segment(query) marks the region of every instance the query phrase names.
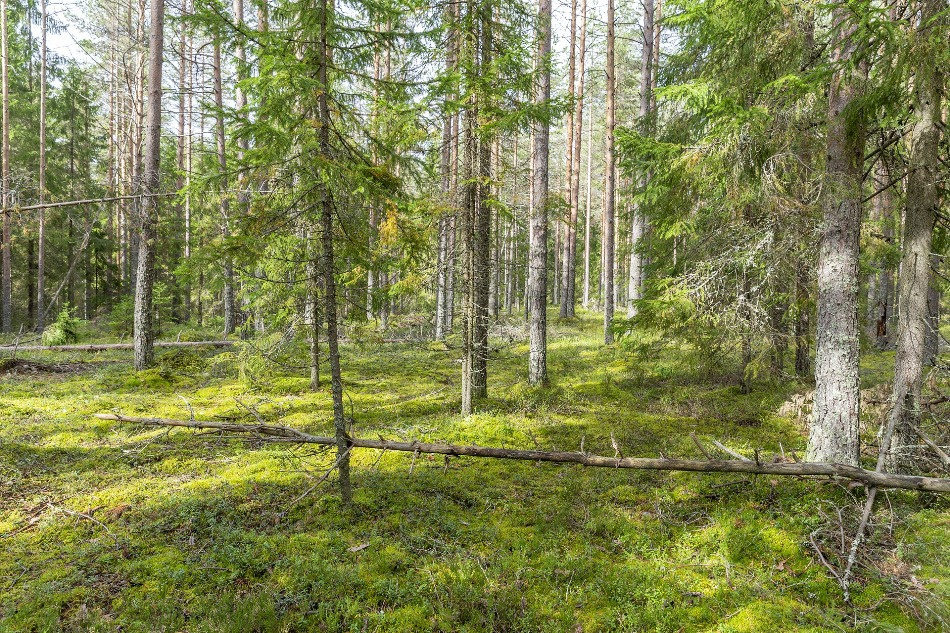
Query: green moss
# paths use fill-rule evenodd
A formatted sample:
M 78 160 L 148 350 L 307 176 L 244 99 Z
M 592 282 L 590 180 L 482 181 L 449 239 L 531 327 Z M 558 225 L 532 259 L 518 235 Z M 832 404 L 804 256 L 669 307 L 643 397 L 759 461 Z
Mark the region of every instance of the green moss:
M 363 451 L 353 454 L 354 507 L 341 508 L 332 478 L 295 503 L 332 464 L 332 456 L 304 447 L 263 446 L 219 437 L 92 420 L 90 414 L 114 409 L 140 415 L 256 420 L 253 414 L 319 434 L 332 432 L 329 391 L 309 392 L 309 376 L 211 350 L 162 353 L 155 368 L 135 374 L 121 353 L 96 354 L 81 372 L 0 378 L 0 529 L 5 549 L 0 571 L 0 631 L 112 630 L 139 631 L 569 631 L 818 631 L 847 629 L 854 616 L 808 544 L 823 498 L 844 503 L 844 494 L 814 482 L 708 474 L 643 472 L 558 465 L 429 456 Z M 467 419 L 458 417 L 459 372 L 454 353 L 442 345 L 344 345 L 344 384 L 356 434 L 530 448 L 579 449 L 612 456 L 611 435 L 625 454 L 702 456 L 688 436 L 713 437 L 747 454 L 802 450 L 805 439 L 797 422 L 775 414 L 782 403 L 805 384 L 757 382 L 751 395 L 738 392 L 729 371 L 697 370 L 695 351 L 665 351 L 645 360 L 626 345 L 599 346 L 599 318 L 587 315 L 552 328 L 550 388 L 526 387 L 522 343 L 504 350 L 491 364 L 489 398 Z M 892 495 L 891 502 L 906 520 L 896 529 L 897 558 L 922 583 L 930 614 L 950 597 L 949 503 L 934 496 Z M 863 572 L 853 594 L 867 628 L 917 630 L 929 626 L 893 600 L 897 581 Z M 888 379 L 889 356 L 868 354 L 862 364 L 862 379 L 869 388 Z

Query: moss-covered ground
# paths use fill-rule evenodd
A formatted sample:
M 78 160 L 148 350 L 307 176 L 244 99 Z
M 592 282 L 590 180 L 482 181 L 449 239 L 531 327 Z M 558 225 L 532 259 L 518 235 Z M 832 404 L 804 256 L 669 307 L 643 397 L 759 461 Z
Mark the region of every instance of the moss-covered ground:
M 306 495 L 334 460 L 313 448 L 267 445 L 182 430 L 169 432 L 90 418 L 95 412 L 174 417 L 264 419 L 317 433 L 331 433 L 329 390 L 310 394 L 305 369 L 265 364 L 244 353 L 164 351 L 156 368 L 135 375 L 126 352 L 36 358 L 82 363 L 65 372 L 0 373 L 0 631 L 729 631 L 940 630 L 950 619 L 950 500 L 932 495 L 890 492 L 877 507 L 875 532 L 858 568 L 850 606 L 811 543 L 815 542 L 832 568 L 840 569 L 863 490 L 828 481 L 729 475 L 645 472 L 467 458 L 451 460 L 362 450 L 353 456 L 354 505 L 342 508 L 331 477 Z M 526 345 L 499 339 L 490 368 L 489 397 L 470 418 L 460 418 L 458 352 L 431 343 L 346 344 L 343 348 L 347 410 L 357 435 L 574 450 L 613 455 L 611 432 L 626 455 L 702 457 L 689 433 L 769 458 L 779 452 L 802 454 L 804 425 L 781 404 L 809 388 L 807 384 L 758 380 L 749 394 L 741 394 L 733 373 L 715 370 L 687 350 L 634 354 L 626 344 L 600 346 L 598 320 L 595 316 L 553 327 L 550 351 L 551 387 L 532 390 L 525 385 Z M 867 354 L 864 363 L 865 388 L 886 382 L 892 354 Z

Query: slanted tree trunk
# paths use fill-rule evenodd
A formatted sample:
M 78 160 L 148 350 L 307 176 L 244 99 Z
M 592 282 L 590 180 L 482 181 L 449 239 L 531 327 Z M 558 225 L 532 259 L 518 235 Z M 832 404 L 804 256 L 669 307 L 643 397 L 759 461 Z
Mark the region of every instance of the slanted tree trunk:
M 605 202 L 603 230 L 604 254 L 602 266 L 604 277 L 604 342 L 609 345 L 615 339 L 612 324 L 614 315 L 615 295 L 615 187 L 616 182 L 614 137 L 615 129 L 615 54 L 614 50 L 615 30 L 615 17 L 614 0 L 608 0 L 607 9 L 606 99 L 606 125 L 605 188 L 604 192 Z
M 864 144 L 863 126 L 849 107 L 858 96 L 862 71 L 854 67 L 856 42 L 853 37 L 856 27 L 849 7 L 841 3 L 832 10 L 834 48 L 832 61 L 836 68 L 829 89 L 826 174 L 823 190 L 823 216 L 819 247 L 817 319 L 817 345 L 815 365 L 816 388 L 806 460 L 858 465 L 859 457 L 859 334 L 857 316 L 858 257 L 861 217 L 861 186 Z
M 548 379 L 546 357 L 547 260 L 548 240 L 549 139 L 550 123 L 546 120 L 533 122 L 531 206 L 528 283 L 528 307 L 530 311 L 529 382 L 533 385 L 547 384 Z M 552 15 L 551 0 L 538 0 L 538 45 L 535 63 L 540 70 L 538 81 L 535 87 L 534 104 L 541 107 L 550 101 L 550 90 L 551 23 Z
M 0 84 L 2 84 L 2 103 L 0 107 L 2 111 L 2 138 L 0 152 L 2 156 L 2 167 L 0 167 L 0 186 L 2 197 L 2 235 L 0 235 L 0 251 L 2 251 L 0 279 L 0 332 L 10 332 L 12 328 L 12 260 L 11 255 L 12 241 L 11 228 L 10 159 L 9 67 L 7 11 L 8 7 L 7 0 L 0 0 L 0 54 L 3 58 L 0 62 Z
M 920 21 L 916 35 L 918 48 L 916 73 L 914 79 L 915 113 L 917 118 L 911 135 L 905 206 L 899 288 L 898 333 L 895 363 L 895 375 L 889 424 L 893 431 L 885 462 L 890 470 L 908 472 L 915 461 L 913 448 L 918 444 L 914 428 L 919 424 L 922 373 L 928 355 L 927 342 L 931 324 L 929 302 L 931 285 L 931 247 L 936 208 L 938 204 L 937 177 L 940 168 L 938 150 L 940 134 L 942 75 L 936 61 L 946 46 L 946 35 L 936 18 L 947 5 L 943 0 L 921 0 Z
M 162 74 L 163 44 L 164 0 L 152 0 L 151 11 L 151 31 L 149 41 L 149 50 L 147 120 L 147 131 L 142 188 L 141 213 L 139 224 L 138 257 L 134 312 L 134 365 L 138 371 L 151 365 L 154 355 L 153 303 L 152 298 L 154 276 L 155 243 L 157 239 L 158 213 L 160 183 Z
M 225 130 L 223 108 L 222 69 L 220 36 L 216 36 L 213 48 L 213 54 L 214 94 L 217 113 L 216 120 L 217 153 L 220 173 L 220 232 L 227 248 L 226 242 L 230 236 L 230 205 L 228 185 Z M 230 255 L 225 254 L 223 260 L 223 283 L 222 298 L 224 322 L 223 331 L 224 335 L 232 334 L 236 328 L 235 317 L 235 299 L 233 265 Z

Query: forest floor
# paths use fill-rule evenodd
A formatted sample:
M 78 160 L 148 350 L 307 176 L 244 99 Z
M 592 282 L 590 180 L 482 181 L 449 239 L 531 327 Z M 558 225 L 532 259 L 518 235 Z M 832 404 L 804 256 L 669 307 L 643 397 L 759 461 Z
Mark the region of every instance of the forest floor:
M 329 389 L 310 394 L 305 369 L 273 366 L 242 349 L 220 352 L 160 351 L 157 368 L 135 374 L 127 352 L 32 355 L 60 369 L 39 365 L 0 371 L 0 631 L 727 631 L 942 630 L 950 620 L 950 498 L 894 491 L 879 497 L 873 536 L 862 552 L 850 605 L 814 548 L 838 571 L 843 566 L 864 492 L 829 480 L 601 469 L 472 458 L 451 459 L 363 450 L 353 455 L 354 506 L 341 507 L 333 476 L 304 497 L 334 460 L 312 448 L 261 444 L 183 430 L 169 432 L 91 418 L 97 412 L 199 419 L 263 419 L 320 434 L 331 434 Z M 459 417 L 459 353 L 438 343 L 355 343 L 342 346 L 347 408 L 358 435 L 513 447 L 579 450 L 612 456 L 611 432 L 627 456 L 702 456 L 689 435 L 691 431 L 749 454 L 802 453 L 806 437 L 793 403 L 809 390 L 807 383 L 756 381 L 750 394 L 740 393 L 734 372 L 713 370 L 695 353 L 684 349 L 635 354 L 631 342 L 599 346 L 599 318 L 593 315 L 552 327 L 550 353 L 551 388 L 526 387 L 526 345 L 517 337 L 495 338 L 488 399 L 468 418 Z M 868 352 L 863 363 L 864 388 L 885 392 L 893 354 Z M 880 410 L 869 406 L 866 436 L 872 441 Z

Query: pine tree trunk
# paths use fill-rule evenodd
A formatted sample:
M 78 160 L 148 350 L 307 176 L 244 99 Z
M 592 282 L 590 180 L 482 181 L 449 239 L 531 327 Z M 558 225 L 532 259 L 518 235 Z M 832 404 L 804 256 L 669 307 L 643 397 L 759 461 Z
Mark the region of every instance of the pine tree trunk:
M 915 56 L 918 61 L 914 82 L 916 120 L 911 136 L 905 205 L 899 288 L 898 335 L 895 362 L 895 375 L 889 426 L 893 431 L 886 462 L 890 471 L 908 472 L 914 467 L 917 438 L 914 429 L 920 422 L 920 398 L 923 369 L 928 359 L 928 341 L 931 329 L 931 303 L 936 307 L 937 301 L 931 302 L 931 248 L 936 209 L 938 205 L 937 177 L 940 169 L 938 150 L 940 134 L 942 75 L 935 62 L 946 46 L 946 36 L 935 18 L 947 4 L 941 0 L 922 0 L 920 22 L 916 36 L 919 47 Z
M 136 370 L 143 370 L 151 364 L 154 356 L 153 302 L 152 297 L 154 278 L 155 243 L 157 238 L 158 213 L 160 184 L 162 73 L 163 49 L 164 0 L 152 0 L 149 46 L 147 121 L 147 131 L 142 188 L 141 215 L 139 222 L 139 246 L 134 313 L 134 362 Z
M 853 69 L 855 49 L 853 17 L 848 7 L 839 4 L 832 10 L 836 47 L 831 57 L 836 67 L 829 90 L 826 175 L 823 190 L 823 217 L 819 246 L 817 320 L 817 347 L 815 365 L 816 388 L 806 460 L 858 465 L 859 457 L 859 334 L 857 318 L 858 257 L 861 217 L 861 186 L 864 144 L 863 127 L 848 108 L 858 95 L 861 70 Z
M 604 342 L 609 345 L 614 339 L 612 323 L 614 315 L 615 297 L 615 180 L 615 151 L 614 144 L 615 122 L 615 54 L 614 50 L 615 30 L 615 17 L 614 0 L 608 0 L 607 9 L 606 102 L 606 131 L 605 182 L 605 202 L 603 235 L 604 247 L 603 269 L 604 279 Z
M 532 208 L 530 222 L 530 236 L 528 282 L 528 306 L 530 310 L 529 382 L 533 385 L 547 384 L 548 380 L 546 359 L 547 355 L 546 335 L 548 223 L 549 155 L 549 121 L 533 122 L 532 167 Z M 536 63 L 541 69 L 535 89 L 534 102 L 536 106 L 543 106 L 550 101 L 551 84 L 550 69 L 552 8 L 550 0 L 538 0 L 538 23 L 539 35 Z

